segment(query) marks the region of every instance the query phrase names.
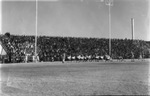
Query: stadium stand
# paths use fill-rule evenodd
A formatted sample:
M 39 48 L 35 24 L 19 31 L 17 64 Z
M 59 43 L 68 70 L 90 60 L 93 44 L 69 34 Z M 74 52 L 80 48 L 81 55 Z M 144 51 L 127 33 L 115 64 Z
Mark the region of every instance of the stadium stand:
M 84 61 L 91 60 L 101 60 L 103 57 L 104 56 L 108 54 L 108 43 L 109 43 L 108 39 L 102 38 L 87 38 L 67 37 L 58 37 L 42 36 L 38 36 L 37 45 L 37 52 L 39 57 L 39 61 L 44 62 L 49 61 L 53 62 L 54 61 L 62 61 L 62 57 L 64 60 L 64 56 L 67 58 L 65 59 L 69 61 L 76 60 L 80 60 Z M 0 35 L 0 41 L 2 42 L 2 46 L 6 49 L 8 54 L 11 55 L 11 60 L 8 61 L 13 62 L 27 62 L 25 61 L 31 62 L 33 61 L 35 49 L 35 40 L 34 36 L 14 35 L 10 35 L 10 38 L 6 38 L 6 36 L 4 35 Z M 136 40 L 132 41 L 131 39 L 112 39 L 112 56 L 110 56 L 114 59 L 118 59 L 120 58 L 127 59 L 131 59 L 132 57 L 132 53 L 134 53 L 134 58 L 149 58 L 150 56 L 150 43 L 147 41 L 140 40 Z

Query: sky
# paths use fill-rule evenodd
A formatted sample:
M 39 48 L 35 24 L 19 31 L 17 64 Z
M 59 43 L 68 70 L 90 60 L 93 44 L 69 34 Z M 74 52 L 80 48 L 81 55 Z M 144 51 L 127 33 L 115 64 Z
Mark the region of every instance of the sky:
M 109 38 L 109 7 L 105 4 L 105 0 L 38 0 L 37 31 L 37 35 L 55 36 L 84 37 Z M 131 18 L 134 18 L 135 31 L 134 32 L 134 39 L 138 39 L 143 40 L 150 41 L 150 32 L 149 27 L 150 29 L 149 20 L 150 12 L 149 8 L 150 2 L 149 0 L 113 0 L 113 6 L 111 6 L 111 38 L 130 39 L 132 38 L 131 25 Z M 35 35 L 36 31 L 36 22 L 36 5 L 35 0 L 2 0 L 1 5 L 1 20 L 0 18 L 1 24 L 1 28 L 0 30 L 3 34 L 7 32 L 10 32 L 10 34 L 25 35 Z

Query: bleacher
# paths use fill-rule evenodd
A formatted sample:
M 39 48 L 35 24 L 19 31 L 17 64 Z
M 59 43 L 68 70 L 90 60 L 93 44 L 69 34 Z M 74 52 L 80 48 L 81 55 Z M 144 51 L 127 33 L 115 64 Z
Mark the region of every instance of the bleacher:
M 39 57 L 40 61 L 61 61 L 63 55 L 65 52 L 66 60 L 70 60 L 66 57 L 74 57 L 76 60 L 79 55 L 85 58 L 91 56 L 91 58 L 96 59 L 97 57 L 108 55 L 108 48 L 109 50 L 108 42 L 110 40 L 103 38 L 87 38 L 67 37 L 58 37 L 42 36 L 38 36 L 37 49 L 37 53 Z M 32 62 L 32 58 L 35 54 L 34 55 L 35 49 L 35 40 L 34 36 L 14 35 L 10 35 L 9 39 L 8 37 L 7 39 L 5 35 L 1 35 L 1 39 L 0 40 L 2 43 L 3 48 L 4 48 L 9 55 L 10 53 L 12 58 L 12 62 L 25 62 L 25 56 L 28 55 L 30 59 L 31 60 L 28 60 Z M 132 57 L 131 51 L 132 52 L 133 52 L 135 57 L 133 58 L 139 58 L 141 55 L 143 59 L 144 58 L 148 58 L 150 57 L 150 53 L 149 51 L 150 47 L 150 43 L 146 41 L 140 40 L 135 40 L 133 41 L 129 39 L 112 39 L 112 43 L 111 41 L 112 47 L 112 51 L 111 49 L 112 54 L 111 58 L 115 59 L 119 58 L 121 56 L 125 59 L 131 59 Z

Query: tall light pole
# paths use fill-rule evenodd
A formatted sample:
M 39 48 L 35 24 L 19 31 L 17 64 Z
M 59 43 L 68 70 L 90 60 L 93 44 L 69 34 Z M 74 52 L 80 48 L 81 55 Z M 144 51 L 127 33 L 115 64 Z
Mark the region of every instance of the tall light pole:
M 0 0 L 0 34 L 2 34 L 2 0 Z
M 132 42 L 134 38 L 134 18 L 131 18 L 131 25 L 132 37 Z
M 111 6 L 113 6 L 113 0 L 105 0 L 105 4 L 109 7 L 109 56 L 111 56 Z
M 37 62 L 37 37 L 38 25 L 38 0 L 35 0 L 36 4 L 35 7 L 36 5 L 36 11 L 35 15 L 36 13 L 35 24 L 35 53 L 34 53 L 36 57 L 35 61 Z M 48 0 L 52 2 L 58 1 L 60 0 Z M 45 0 L 44 0 L 42 1 L 47 1 Z
M 35 36 L 35 55 L 37 59 L 37 57 L 37 33 L 38 21 L 38 0 L 36 0 L 36 16 L 35 20 L 36 18 L 35 23 L 35 33 L 36 31 Z M 35 60 L 37 63 L 37 60 L 36 58 Z
M 134 18 L 131 18 L 131 25 L 132 37 L 132 45 L 134 45 Z M 132 58 L 133 60 L 131 61 L 134 61 L 134 56 L 133 49 L 131 50 Z

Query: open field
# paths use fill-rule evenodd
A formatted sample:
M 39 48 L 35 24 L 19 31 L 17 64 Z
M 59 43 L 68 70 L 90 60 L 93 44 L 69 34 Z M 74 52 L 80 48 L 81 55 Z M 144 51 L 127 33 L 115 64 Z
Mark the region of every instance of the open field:
M 1 86 L 2 91 L 0 94 L 2 96 L 86 96 L 107 95 L 148 95 L 149 91 L 149 85 L 148 81 L 149 73 L 149 62 L 147 61 L 141 61 L 131 62 L 127 61 L 129 62 L 82 62 L 78 63 L 74 62 L 68 62 L 64 63 L 58 62 L 33 63 L 23 64 L 11 64 L 1 65 L 1 79 L 6 80 L 8 74 L 8 82 L 7 86 Z

